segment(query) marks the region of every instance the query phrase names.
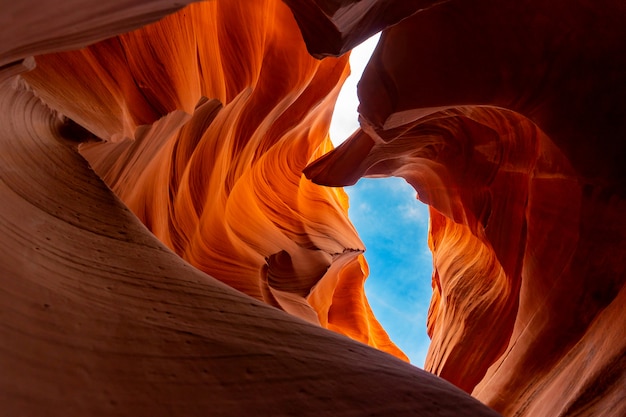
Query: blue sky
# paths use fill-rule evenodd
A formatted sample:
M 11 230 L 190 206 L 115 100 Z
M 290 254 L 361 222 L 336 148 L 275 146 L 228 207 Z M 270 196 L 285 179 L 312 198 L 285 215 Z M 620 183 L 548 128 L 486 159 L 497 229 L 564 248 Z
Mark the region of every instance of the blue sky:
M 422 368 L 429 342 L 426 332 L 426 318 L 431 292 L 432 256 L 427 246 L 428 208 L 416 199 L 416 191 L 401 178 L 362 179 L 353 187 L 344 187 L 350 198 L 349 216 L 366 247 L 365 256 L 371 270 L 365 286 L 367 296 L 374 313 L 395 343 L 405 352 L 414 365 Z M 378 40 L 378 34 L 353 50 L 350 59 L 352 74 L 346 81 L 337 101 L 330 131 L 333 142 L 337 145 L 349 136 L 358 126 L 356 85 Z
M 382 179 L 362 179 L 354 186 L 345 188 L 350 198 L 349 216 L 366 247 L 365 255 L 370 269 L 370 275 L 366 282 L 365 289 L 370 304 L 376 316 L 396 344 L 407 354 L 414 365 L 422 367 L 424 362 L 429 341 L 426 331 L 426 318 L 431 292 L 432 256 L 427 246 L 428 212 L 427 206 L 415 199 L 415 190 L 401 178 L 386 178 Z

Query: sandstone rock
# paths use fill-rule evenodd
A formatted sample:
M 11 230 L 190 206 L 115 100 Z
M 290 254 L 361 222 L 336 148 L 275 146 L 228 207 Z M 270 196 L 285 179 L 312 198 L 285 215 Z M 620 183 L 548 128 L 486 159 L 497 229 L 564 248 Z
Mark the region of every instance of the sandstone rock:
M 472 2 L 312 0 L 215 1 L 189 5 L 157 23 L 127 32 L 182 7 L 184 3 L 101 4 L 85 1 L 54 5 L 11 4 L 3 16 L 0 49 L 0 280 L 0 400 L 7 415 L 321 415 L 492 415 L 496 414 L 445 381 L 356 341 L 404 358 L 375 319 L 362 290 L 368 271 L 363 246 L 347 217 L 348 199 L 340 188 L 366 176 L 403 176 L 431 208 L 430 244 L 435 268 L 428 327 L 432 342 L 425 367 L 507 416 L 566 415 L 611 416 L 626 414 L 625 204 L 626 64 L 626 10 L 620 2 Z M 349 70 L 346 55 L 317 61 L 306 50 L 318 57 L 340 55 L 382 27 L 386 29 L 359 85 L 361 128 L 334 151 L 328 137 L 328 125 L 338 91 Z
M 625 10 L 621 1 L 592 6 L 582 2 L 450 2 L 420 12 L 386 30 L 359 84 L 361 127 L 348 141 L 304 170 L 317 183 L 338 186 L 352 184 L 362 176 L 402 176 L 417 189 L 418 197 L 431 206 L 430 244 L 434 257 L 433 292 L 428 325 L 432 340 L 425 368 L 453 382 L 505 415 L 624 415 L 626 312 L 621 302 L 626 276 L 626 223 L 620 214 L 626 209 L 624 164 L 626 124 L 626 58 L 619 51 L 626 49 Z
M 75 137 L 64 138 L 64 123 L 23 83 L 13 77 L 5 77 L 0 87 L 0 113 L 3 118 L 0 131 L 0 273 L 0 399 L 2 415 L 53 416 L 83 415 L 96 416 L 161 416 L 252 415 L 273 416 L 364 415 L 493 416 L 497 414 L 443 380 L 387 354 L 284 313 L 231 288 L 191 266 L 160 242 L 98 177 L 78 152 Z

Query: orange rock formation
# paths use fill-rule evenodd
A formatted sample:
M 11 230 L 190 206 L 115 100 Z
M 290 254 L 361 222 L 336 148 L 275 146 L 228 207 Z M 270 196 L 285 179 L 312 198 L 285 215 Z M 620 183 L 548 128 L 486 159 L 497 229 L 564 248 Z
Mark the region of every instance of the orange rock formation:
M 71 414 L 220 415 L 496 415 L 444 381 L 388 355 L 321 328 L 326 327 L 404 359 L 370 311 L 362 288 L 367 272 L 363 246 L 347 217 L 347 197 L 338 186 L 355 183 L 362 176 L 402 176 L 414 186 L 420 199 L 431 206 L 430 245 L 434 255 L 433 295 L 427 324 L 432 340 L 426 367 L 506 415 L 626 415 L 626 291 L 623 142 L 626 116 L 626 32 L 622 24 L 626 11 L 618 1 L 591 8 L 581 2 L 506 4 L 484 0 L 472 3 L 394 0 L 215 1 L 193 4 L 147 27 L 128 32 L 184 6 L 162 2 L 104 5 L 85 0 L 63 5 L 9 5 L 0 48 L 0 149 L 1 241 L 0 262 L 0 397 L 9 415 Z M 337 93 L 348 72 L 347 57 L 313 59 L 344 53 L 373 32 L 387 27 L 360 84 L 362 128 L 333 152 L 327 131 Z
M 434 256 L 433 294 L 428 321 L 431 344 L 425 368 L 449 380 L 505 415 L 626 415 L 626 287 L 626 222 L 624 218 L 626 135 L 626 55 L 626 30 L 623 24 L 626 10 L 620 1 L 591 6 L 583 2 L 448 2 L 420 12 L 385 31 L 359 85 L 361 128 L 346 143 L 306 169 L 307 175 L 320 184 L 348 185 L 362 176 L 402 176 L 417 189 L 419 198 L 431 206 L 430 246 Z
M 362 258 L 363 246 L 347 218 L 347 200 L 342 190 L 315 185 L 301 175 L 306 164 L 332 148 L 327 133 L 333 105 L 344 78 L 348 75 L 347 56 L 319 61 L 308 54 L 290 10 L 278 1 L 259 1 L 251 5 L 238 2 L 199 3 L 146 28 L 104 41 L 78 51 L 39 56 L 36 69 L 22 76 L 44 102 L 104 141 L 81 146 L 81 152 L 110 187 L 160 240 L 196 267 L 236 289 L 307 320 L 335 330 L 404 358 L 372 315 L 362 288 L 367 268 Z

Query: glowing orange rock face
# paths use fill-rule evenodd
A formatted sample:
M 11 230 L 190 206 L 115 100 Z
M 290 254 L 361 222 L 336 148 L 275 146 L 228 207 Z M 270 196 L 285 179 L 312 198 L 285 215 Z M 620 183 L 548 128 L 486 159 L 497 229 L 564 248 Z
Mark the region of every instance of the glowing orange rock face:
M 333 105 L 341 85 L 348 73 L 347 56 L 317 61 L 308 54 L 290 10 L 279 1 L 263 1 L 252 4 L 228 1 L 196 4 L 149 27 L 93 45 L 84 50 L 38 57 L 38 68 L 24 76 L 44 101 L 101 138 L 109 140 L 81 146 L 81 151 L 96 171 L 161 241 L 195 266 L 236 289 L 300 317 L 345 334 L 406 359 L 405 355 L 393 345 L 367 305 L 363 286 L 368 266 L 359 254 L 365 249 L 347 218 L 347 199 L 342 190 L 318 186 L 302 176 L 303 167 L 332 148 L 327 133 Z
M 293 415 L 304 416 L 369 414 L 403 416 L 496 416 L 497 414 L 447 382 L 394 357 L 294 317 L 235 290 L 191 266 L 153 236 L 98 177 L 75 148 L 86 133 L 51 111 L 16 74 L 32 69 L 32 59 L 0 70 L 0 249 L 0 401 L 3 415 L 90 416 L 192 416 Z
M 526 245 L 527 233 L 526 209 L 538 157 L 548 155 L 563 166 L 562 188 L 570 184 L 566 162 L 545 145 L 542 153 L 537 150 L 548 139 L 530 122 L 511 112 L 487 107 L 468 107 L 441 111 L 405 126 L 402 135 L 389 142 L 376 143 L 365 133 L 357 134 L 338 149 L 307 169 L 316 181 L 331 183 L 343 174 L 327 168 L 335 164 L 342 170 L 346 163 L 345 150 L 370 149 L 360 165 L 353 167 L 352 175 L 401 175 L 416 188 L 419 198 L 431 205 L 430 246 L 434 256 L 433 296 L 428 323 L 432 344 L 425 366 L 470 392 L 482 378 L 489 365 L 503 353 L 510 335 L 517 311 L 521 273 L 517 258 Z
M 566 415 L 611 416 L 626 414 L 626 287 L 624 197 L 626 32 L 624 4 L 615 1 L 592 7 L 580 2 L 468 2 L 312 0 L 287 1 L 313 52 L 322 57 L 347 50 L 373 30 L 390 25 L 360 84 L 362 127 L 342 146 L 328 154 L 327 126 L 338 88 L 347 74 L 346 57 L 316 61 L 307 54 L 292 15 L 282 1 L 216 1 L 194 5 L 154 25 L 71 52 L 41 56 L 19 61 L 28 55 L 83 45 L 127 30 L 180 6 L 159 2 L 110 12 L 88 32 L 68 13 L 48 38 L 34 26 L 2 25 L 16 42 L 0 48 L 0 199 L 0 308 L 0 402 L 9 414 L 40 414 L 229 415 L 355 415 L 495 415 L 448 384 L 394 358 L 319 328 L 332 329 L 402 357 L 372 315 L 362 292 L 367 270 L 361 242 L 346 217 L 347 200 L 341 190 L 319 187 L 301 176 L 303 171 L 318 184 L 349 185 L 363 176 L 397 175 L 406 178 L 431 207 L 430 243 L 435 267 L 428 330 L 433 340 L 425 366 L 507 416 Z M 166 246 L 157 241 L 97 177 L 79 155 L 74 142 L 93 168 Z M 191 267 L 169 249 L 208 273 L 266 303 L 257 302 Z M 270 307 L 267 303 L 313 323 L 307 323 Z M 36 11 L 46 18 L 50 4 Z
M 624 198 L 626 115 L 626 58 L 619 52 L 626 49 L 625 9 L 620 1 L 590 9 L 585 4 L 532 2 L 503 4 L 488 1 L 470 3 L 449 2 L 425 10 L 385 31 L 359 85 L 361 128 L 343 145 L 304 170 L 317 183 L 339 186 L 353 183 L 362 176 L 399 175 L 416 188 L 419 198 L 431 206 L 430 244 L 434 257 L 433 296 L 427 323 L 432 340 L 425 367 L 469 392 L 505 415 L 623 415 L 626 411 L 623 399 L 626 379 L 626 286 L 626 222 L 621 214 L 626 207 Z
M 301 177 L 305 164 L 328 151 L 327 126 L 337 89 L 347 72 L 346 58 L 317 62 L 306 54 L 290 12 L 281 2 L 221 1 L 197 5 L 141 31 L 108 40 L 81 51 L 18 60 L 24 51 L 43 51 L 88 43 L 108 32 L 99 26 L 82 36 L 79 23 L 63 29 L 70 39 L 57 45 L 56 31 L 46 44 L 45 29 L 58 23 L 44 20 L 34 45 L 15 50 L 2 42 L 13 62 L 0 68 L 0 348 L 0 403 L 6 415 L 133 415 L 137 416 L 352 415 L 496 416 L 494 412 L 445 381 L 392 356 L 272 308 L 267 303 L 393 352 L 395 348 L 375 321 L 361 291 L 367 269 L 360 242 L 345 215 L 347 201 L 342 191 L 320 187 Z M 118 5 L 121 25 L 113 24 L 110 35 L 161 15 L 166 3 Z M 191 266 L 169 248 L 263 301 L 255 300 Z M 96 174 L 93 167 L 168 247 L 158 240 Z M 37 16 L 52 16 L 53 5 L 43 2 Z M 86 13 L 76 6 L 69 21 Z

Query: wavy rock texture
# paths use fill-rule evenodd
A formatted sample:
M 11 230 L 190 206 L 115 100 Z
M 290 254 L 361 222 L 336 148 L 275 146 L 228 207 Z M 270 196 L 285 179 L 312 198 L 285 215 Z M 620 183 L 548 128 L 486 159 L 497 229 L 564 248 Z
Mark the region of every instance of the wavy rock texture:
M 9 415 L 207 415 L 496 415 L 448 383 L 402 361 L 320 328 L 324 326 L 403 358 L 372 315 L 362 290 L 367 271 L 362 244 L 347 218 L 347 199 L 341 190 L 318 186 L 302 177 L 302 171 L 316 183 L 337 186 L 351 184 L 363 176 L 402 176 L 414 186 L 420 199 L 431 206 L 430 242 L 435 268 L 428 327 L 432 340 L 426 367 L 507 416 L 566 415 L 610 416 L 626 414 L 625 185 L 626 55 L 625 7 L 619 2 L 474 2 L 307 0 L 280 2 L 216 1 L 192 5 L 143 29 L 111 38 L 183 5 L 159 2 L 108 7 L 84 2 L 66 10 L 44 3 L 33 11 L 13 4 L 0 39 L 0 195 L 0 273 L 0 401 Z M 359 85 L 362 128 L 333 152 L 326 133 L 334 101 L 347 72 L 347 56 L 317 61 L 307 54 L 300 30 L 315 56 L 337 55 L 384 26 L 388 27 Z M 40 55 L 100 41 L 79 51 Z
M 368 306 L 363 287 L 367 269 L 359 255 L 364 249 L 347 217 L 347 200 L 342 190 L 316 186 L 301 175 L 306 164 L 330 149 L 327 130 L 339 87 L 348 73 L 347 57 L 317 61 L 308 54 L 289 9 L 278 1 L 259 1 L 253 5 L 240 2 L 216 2 L 196 4 L 153 25 L 81 50 L 37 57 L 37 68 L 23 76 L 45 103 L 105 141 L 81 146 L 81 152 L 110 187 L 157 237 L 194 266 L 237 289 L 309 321 L 337 331 L 406 359 L 405 355 L 393 345 Z M 309 295 L 317 301 L 309 304 Z
M 192 1 L 152 0 L 138 0 L 131 4 L 123 0 L 114 0 L 100 3 L 90 0 L 70 0 L 62 2 L 49 1 L 22 0 L 18 2 L 2 2 L 2 13 L 0 17 L 0 67 L 13 63 L 20 65 L 21 60 L 31 55 L 83 47 L 93 42 L 111 37 L 111 35 L 125 32 L 155 21 L 183 7 Z
M 303 166 L 329 149 L 327 129 L 335 97 L 347 71 L 347 57 L 319 62 L 308 56 L 289 9 L 278 1 L 198 4 L 140 31 L 103 41 L 84 50 L 25 59 L 0 69 L 0 193 L 3 203 L 0 210 L 0 371 L 0 402 L 6 415 L 356 415 L 497 415 L 452 385 L 387 354 L 321 328 L 321 324 L 402 356 L 373 317 L 361 289 L 367 272 L 360 241 L 346 217 L 347 201 L 342 191 L 317 186 L 302 177 Z M 191 266 L 169 248 L 221 279 L 261 300 L 255 300 Z M 151 233 L 91 168 L 93 167 L 155 234 Z M 134 21 L 132 9 L 118 12 Z M 93 40 L 88 33 L 78 43 Z
M 619 51 L 626 50 L 625 9 L 620 1 L 591 6 L 583 2 L 539 2 L 507 3 L 484 1 L 468 3 L 450 1 L 419 13 L 386 30 L 359 84 L 361 128 L 345 143 L 304 170 L 317 183 L 337 186 L 352 184 L 362 176 L 401 176 L 414 186 L 420 199 L 432 207 L 429 243 L 434 255 L 433 295 L 427 324 L 432 340 L 425 368 L 446 378 L 505 415 L 526 416 L 549 415 L 621 415 L 626 413 L 626 311 L 624 304 L 626 272 L 626 239 L 624 166 L 626 126 L 626 58 Z
M 238 292 L 191 266 L 158 241 L 90 168 L 76 149 L 80 130 L 50 110 L 15 73 L 32 68 L 32 61 L 0 73 L 0 112 L 4 122 L 0 131 L 0 229 L 3 237 L 0 241 L 0 399 L 3 415 L 52 416 L 84 415 L 95 416 L 132 415 L 160 416 L 251 415 L 359 415 L 496 416 L 493 412 L 447 382 L 391 356 L 301 320 Z

